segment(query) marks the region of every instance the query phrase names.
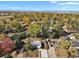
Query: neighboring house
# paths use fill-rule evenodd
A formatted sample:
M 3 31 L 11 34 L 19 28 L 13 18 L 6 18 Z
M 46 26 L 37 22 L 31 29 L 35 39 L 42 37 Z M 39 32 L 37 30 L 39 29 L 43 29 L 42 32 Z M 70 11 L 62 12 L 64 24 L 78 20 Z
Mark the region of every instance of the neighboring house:
M 76 39 L 75 36 L 74 37 L 71 33 L 70 35 L 68 35 L 70 39 L 75 40 Z
M 8 33 L 7 36 L 11 37 L 16 33 Z
M 74 47 L 79 50 L 79 41 L 72 41 L 73 45 L 73 47 Z
M 35 41 L 31 42 L 32 45 L 38 47 L 36 48 L 41 48 L 41 42 L 39 41 Z
M 70 39 L 75 40 L 76 39 L 75 36 L 71 35 L 70 34 Z
M 75 35 L 74 37 L 71 33 L 70 35 L 64 36 L 65 39 L 76 40 Z

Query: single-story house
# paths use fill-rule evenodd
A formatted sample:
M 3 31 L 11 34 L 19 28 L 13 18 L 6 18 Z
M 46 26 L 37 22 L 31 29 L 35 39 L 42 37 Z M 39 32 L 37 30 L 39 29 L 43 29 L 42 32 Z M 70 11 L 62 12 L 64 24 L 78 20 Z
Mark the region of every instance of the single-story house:
M 31 42 L 32 45 L 38 47 L 36 48 L 41 48 L 41 42 L 39 41 L 35 41 Z
M 79 50 L 79 41 L 72 41 L 73 47 L 74 47 Z
M 71 34 L 63 37 L 66 39 L 76 40 L 74 39 L 76 39 L 75 36 L 74 36 Z

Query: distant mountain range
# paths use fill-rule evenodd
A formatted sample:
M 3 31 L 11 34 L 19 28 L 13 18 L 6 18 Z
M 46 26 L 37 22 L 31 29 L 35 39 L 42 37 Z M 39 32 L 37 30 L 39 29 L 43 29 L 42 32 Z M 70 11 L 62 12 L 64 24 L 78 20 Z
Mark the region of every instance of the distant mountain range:
M 79 15 L 79 11 L 34 11 L 28 10 L 30 11 L 20 10 L 12 10 L 14 11 L 10 10 L 0 10 L 0 12 L 37 12 L 48 13 L 78 13 Z

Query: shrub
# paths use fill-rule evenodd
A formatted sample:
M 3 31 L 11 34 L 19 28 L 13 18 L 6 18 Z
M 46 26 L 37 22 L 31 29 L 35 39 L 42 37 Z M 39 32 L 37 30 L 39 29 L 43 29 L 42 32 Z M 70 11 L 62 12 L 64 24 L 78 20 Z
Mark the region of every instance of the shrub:
M 17 40 L 17 39 L 21 40 L 26 38 L 28 36 L 26 32 L 21 32 L 17 34 L 16 34 L 11 37 L 13 40 Z
M 37 23 L 33 23 L 35 24 L 30 24 L 29 28 L 28 29 L 30 36 L 35 37 L 39 34 L 41 29 L 41 25 Z
M 5 38 L 5 41 L 4 39 L 0 45 L 0 53 L 1 51 L 0 55 L 5 54 L 10 52 L 15 48 L 15 44 L 12 39 L 8 38 Z
M 14 58 L 9 54 L 8 54 L 3 57 L 5 58 Z
M 70 56 L 71 57 L 76 58 L 74 57 L 78 57 L 78 52 L 76 48 L 69 48 L 68 52 Z
M 15 40 L 18 39 L 17 34 L 14 34 L 11 38 L 13 39 L 11 40 Z
M 33 51 L 34 50 L 38 49 L 37 48 L 37 46 L 34 46 L 30 44 L 28 48 Z
M 20 31 L 21 27 L 22 27 L 20 23 L 16 20 L 14 20 L 10 23 L 12 30 L 14 30 L 16 32 Z
M 42 28 L 42 37 L 47 38 L 48 36 L 48 26 L 47 25 L 43 25 Z
M 23 49 L 24 43 L 25 45 L 24 41 L 22 41 L 18 39 L 16 41 L 16 50 L 20 50 L 22 47 Z
M 29 25 L 30 21 L 29 17 L 28 16 L 24 16 L 22 20 L 23 20 L 23 22 L 27 25 Z
M 4 34 L 0 34 L 0 41 L 4 40 L 6 36 Z
M 25 44 L 24 47 L 29 50 L 33 50 L 32 51 L 37 49 L 37 47 L 30 44 Z
M 18 33 L 19 39 L 23 39 L 26 38 L 26 32 L 21 32 L 19 35 Z
M 56 49 L 56 53 L 58 57 L 65 57 L 63 58 L 67 57 L 65 58 L 70 57 L 78 57 L 78 53 L 77 49 L 73 48 L 72 45 L 71 41 L 66 40 L 62 39 L 64 40 L 60 40 L 57 48 Z

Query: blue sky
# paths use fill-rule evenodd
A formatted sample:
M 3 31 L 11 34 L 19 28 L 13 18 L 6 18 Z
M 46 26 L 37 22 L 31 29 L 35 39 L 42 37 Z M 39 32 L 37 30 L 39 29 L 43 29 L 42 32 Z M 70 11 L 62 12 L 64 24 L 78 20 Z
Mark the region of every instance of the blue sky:
M 57 11 L 79 11 L 79 1 L 39 1 L 41 2 L 37 1 L 0 1 L 0 10 L 21 10 L 30 11 L 28 10 L 33 11 L 54 11 L 52 10 Z

